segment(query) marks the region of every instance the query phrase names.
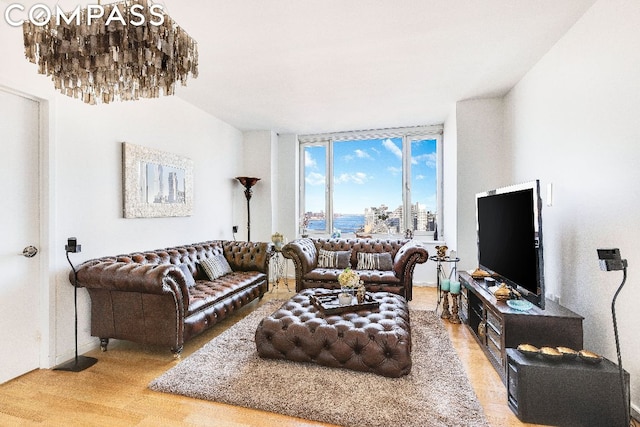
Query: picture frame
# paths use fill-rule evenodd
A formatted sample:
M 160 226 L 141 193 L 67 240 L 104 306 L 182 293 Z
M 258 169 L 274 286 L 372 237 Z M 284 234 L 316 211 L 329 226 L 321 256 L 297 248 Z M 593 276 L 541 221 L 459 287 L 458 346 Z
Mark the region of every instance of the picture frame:
M 186 157 L 129 143 L 123 141 L 122 146 L 123 191 L 123 218 L 142 218 L 191 216 L 193 208 L 193 161 Z

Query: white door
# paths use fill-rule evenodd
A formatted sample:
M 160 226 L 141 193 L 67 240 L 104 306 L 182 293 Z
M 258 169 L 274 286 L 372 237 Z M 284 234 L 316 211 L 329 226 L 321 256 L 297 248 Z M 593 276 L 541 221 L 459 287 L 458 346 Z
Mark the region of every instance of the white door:
M 30 245 L 40 250 L 39 237 L 40 233 L 39 216 L 39 103 L 31 99 L 0 89 L 0 182 L 2 205 L 0 212 L 0 305 L 0 384 L 39 367 L 40 337 L 38 324 L 40 313 L 40 253 L 30 258 L 23 255 L 23 250 Z

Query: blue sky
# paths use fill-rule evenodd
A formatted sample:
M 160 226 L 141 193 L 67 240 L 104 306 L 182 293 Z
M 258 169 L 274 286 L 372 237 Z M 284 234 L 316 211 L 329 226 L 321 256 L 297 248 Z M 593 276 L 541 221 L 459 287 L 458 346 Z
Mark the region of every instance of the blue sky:
M 402 138 L 382 139 L 334 142 L 334 213 L 362 214 L 365 208 L 385 204 L 393 210 L 402 204 Z M 436 140 L 422 140 L 412 142 L 411 174 L 412 178 L 412 203 L 418 202 L 427 206 L 427 210 L 436 211 Z M 324 210 L 325 162 L 325 147 L 307 147 L 305 153 L 305 182 L 306 210 L 316 212 Z

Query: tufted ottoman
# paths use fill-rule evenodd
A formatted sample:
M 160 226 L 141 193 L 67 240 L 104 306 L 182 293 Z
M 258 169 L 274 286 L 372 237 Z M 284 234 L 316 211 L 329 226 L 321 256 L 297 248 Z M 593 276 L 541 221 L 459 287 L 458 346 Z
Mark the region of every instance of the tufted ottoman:
M 409 311 L 406 300 L 402 296 L 385 292 L 369 293 L 380 302 L 379 308 L 326 316 L 310 302 L 309 295 L 331 291 L 323 289 L 307 289 L 294 296 L 276 311 L 261 321 L 256 331 L 255 340 L 259 356 L 264 358 L 283 359 L 299 362 L 310 362 L 331 367 L 337 367 L 360 371 L 370 372 L 389 377 L 398 377 L 408 374 L 411 369 L 411 340 Z

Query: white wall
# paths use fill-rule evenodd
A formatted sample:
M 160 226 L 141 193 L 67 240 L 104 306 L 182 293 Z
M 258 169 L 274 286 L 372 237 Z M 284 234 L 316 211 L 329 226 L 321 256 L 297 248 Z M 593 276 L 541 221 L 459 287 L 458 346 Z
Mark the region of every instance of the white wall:
M 599 0 L 506 97 L 506 138 L 512 146 L 513 179 L 526 180 L 533 176 L 540 178 L 544 189 L 549 182 L 553 184 L 553 207 L 543 206 L 545 274 L 547 290 L 560 296 L 560 302 L 584 317 L 584 346 L 616 362 L 616 356 L 610 307 L 611 300 L 622 278 L 621 272 L 601 272 L 598 267 L 596 248 L 618 247 L 629 262 L 628 283 L 622 291 L 616 307 L 624 367 L 631 373 L 633 404 L 637 412 L 640 402 L 640 338 L 637 333 L 638 317 L 637 302 L 640 298 L 640 240 L 638 236 L 640 197 L 637 186 L 640 181 L 640 133 L 637 122 L 640 115 L 640 36 L 640 4 L 635 0 Z
M 274 206 L 278 213 L 278 219 L 276 228 L 289 242 L 297 237 L 298 230 L 299 206 L 299 191 L 300 185 L 299 172 L 299 146 L 296 134 L 287 134 L 285 135 L 279 135 L 278 140 L 278 199 Z
M 242 171 L 240 175 L 261 178 L 253 188 L 253 194 L 250 201 L 251 217 L 251 241 L 271 241 L 271 236 L 274 231 L 274 226 L 277 216 L 273 209 L 273 203 L 278 197 L 278 176 L 275 167 L 277 163 L 277 133 L 268 131 L 252 131 L 244 132 L 243 154 L 241 159 Z M 247 206 L 243 188 L 238 182 L 237 186 L 238 198 L 236 222 L 240 222 L 239 235 L 241 240 L 246 240 L 247 234 Z
M 477 266 L 477 253 L 475 203 L 475 197 L 477 193 L 512 184 L 510 180 L 510 163 L 509 150 L 504 141 L 503 118 L 504 101 L 500 98 L 459 101 L 456 106 L 456 176 L 456 205 L 457 221 L 456 226 L 457 240 L 454 244 L 457 248 L 460 259 L 459 268 L 463 270 L 474 270 Z M 451 195 L 449 186 L 446 195 Z M 451 160 L 447 163 L 451 166 Z
M 43 285 L 51 311 L 50 318 L 42 321 L 51 330 L 42 332 L 47 339 L 49 358 L 42 364 L 48 367 L 73 357 L 73 289 L 67 278 L 69 267 L 65 259 L 64 246 L 68 237 L 75 236 L 82 246 L 82 253 L 71 255 L 74 264 L 95 257 L 221 238 L 231 238 L 234 194 L 237 190 L 234 178 L 239 172 L 238 159 L 242 158 L 242 132 L 175 97 L 92 106 L 56 93 L 50 78 L 37 74 L 37 67 L 24 59 L 21 30 L 0 24 L 0 55 L 3 59 L 3 66 L 0 70 L 0 84 L 40 98 L 49 105 L 48 129 L 45 133 L 44 159 L 43 171 L 48 182 L 44 208 L 47 217 L 43 225 L 50 234 L 49 241 L 40 242 L 51 254 L 47 266 L 50 272 L 48 282 Z M 182 155 L 194 159 L 194 211 L 191 217 L 146 219 L 122 219 L 122 192 L 121 145 L 123 141 Z M 97 339 L 89 336 L 89 297 L 83 289 L 79 291 L 79 344 L 81 353 L 98 345 Z M 16 167 L 16 178 L 22 172 Z

